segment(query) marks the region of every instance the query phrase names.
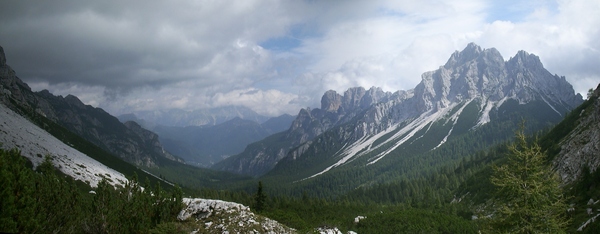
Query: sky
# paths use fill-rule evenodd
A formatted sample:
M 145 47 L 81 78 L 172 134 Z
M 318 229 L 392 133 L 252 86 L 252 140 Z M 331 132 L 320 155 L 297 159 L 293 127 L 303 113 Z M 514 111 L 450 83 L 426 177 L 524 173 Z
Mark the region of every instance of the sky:
M 470 41 L 484 48 L 497 48 L 506 61 L 520 50 L 538 55 L 547 71 L 567 78 L 577 92 L 586 97 L 587 90 L 600 84 L 600 1 L 577 0 L 567 1 L 534 0 L 526 1 L 456 0 L 409 0 L 329 1 L 309 0 L 283 1 L 269 0 L 192 0 L 170 1 L 146 0 L 108 0 L 98 1 L 76 0 L 3 0 L 0 4 L 0 44 L 4 49 L 8 63 L 34 91 L 46 89 L 57 95 L 73 94 L 87 104 L 104 109 L 114 115 L 147 110 L 164 110 L 173 108 L 192 110 L 233 105 L 248 107 L 263 115 L 297 114 L 301 107 L 318 107 L 324 91 L 335 90 L 340 93 L 351 87 L 379 87 L 390 92 L 413 89 L 421 80 L 421 74 L 438 68 L 445 63 L 453 52 L 463 50 Z

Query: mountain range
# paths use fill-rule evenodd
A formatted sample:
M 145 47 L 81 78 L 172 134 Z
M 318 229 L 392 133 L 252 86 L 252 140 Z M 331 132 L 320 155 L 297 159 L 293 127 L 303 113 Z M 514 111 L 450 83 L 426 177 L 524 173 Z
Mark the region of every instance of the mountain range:
M 492 126 L 503 126 L 503 130 L 487 134 L 488 139 L 472 149 L 481 149 L 486 145 L 502 141 L 510 137 L 520 121 L 525 121 L 530 130 L 546 128 L 562 120 L 565 114 L 580 104 L 583 99 L 564 78 L 550 73 L 545 69 L 537 56 L 521 51 L 506 61 L 495 48 L 484 49 L 471 42 L 464 50 L 454 52 L 445 64 L 435 71 L 425 72 L 422 76 L 422 80 L 414 89 L 389 93 L 377 88 L 366 90 L 361 87 L 349 89 L 342 95 L 330 90 L 323 95 L 320 108 L 300 110 L 290 129 L 285 132 L 273 135 L 250 145 L 242 153 L 224 160 L 212 167 L 216 169 L 255 176 L 293 175 L 289 180 L 296 181 L 317 177 L 337 168 L 352 164 L 362 167 L 377 164 L 389 158 L 401 158 L 403 154 L 418 155 L 439 149 L 449 142 L 471 134 L 479 134 L 483 131 L 489 131 Z

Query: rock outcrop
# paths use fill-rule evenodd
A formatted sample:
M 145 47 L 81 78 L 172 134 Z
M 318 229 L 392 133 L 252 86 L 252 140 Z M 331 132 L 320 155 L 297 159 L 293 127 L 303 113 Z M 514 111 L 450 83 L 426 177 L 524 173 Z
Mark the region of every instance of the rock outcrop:
M 276 221 L 253 213 L 249 207 L 236 203 L 216 200 L 193 198 L 184 198 L 183 201 L 186 207 L 180 212 L 177 218 L 181 221 L 186 221 L 193 226 L 194 232 L 207 233 L 296 233 L 296 230 L 281 224 Z

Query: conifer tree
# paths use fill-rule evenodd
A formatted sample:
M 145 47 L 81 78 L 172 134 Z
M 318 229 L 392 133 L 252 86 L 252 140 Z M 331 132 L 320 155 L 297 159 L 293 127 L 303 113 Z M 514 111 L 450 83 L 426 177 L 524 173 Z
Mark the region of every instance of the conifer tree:
M 546 158 L 538 144 L 529 145 L 522 129 L 516 133 L 516 142 L 509 146 L 508 162 L 501 166 L 495 167 L 491 180 L 497 191 L 495 203 L 496 205 L 488 227 L 492 232 L 509 233 L 564 233 L 568 223 L 565 200 L 561 190 L 559 178 L 546 163 Z
M 255 197 L 254 207 L 255 211 L 259 212 L 263 210 L 265 208 L 266 196 L 263 191 L 263 188 L 262 181 L 259 181 L 258 185 L 257 194 L 256 192 L 254 199 Z

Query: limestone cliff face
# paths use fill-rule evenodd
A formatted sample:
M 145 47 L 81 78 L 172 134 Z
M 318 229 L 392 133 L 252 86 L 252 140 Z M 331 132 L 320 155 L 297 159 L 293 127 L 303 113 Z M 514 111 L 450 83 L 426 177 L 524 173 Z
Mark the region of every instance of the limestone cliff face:
M 593 173 L 600 165 L 600 84 L 588 101 L 594 102 L 578 113 L 580 117 L 577 122 L 577 126 L 560 142 L 560 152 L 553 162 L 556 169 L 560 175 L 564 183 L 569 183 L 578 180 L 582 174 L 582 170 L 586 165 Z
M 135 123 L 123 124 L 116 118 L 101 109 L 86 105 L 73 95 L 69 95 L 65 97 L 52 95 L 48 90 L 33 92 L 28 85 L 18 78 L 15 72 L 7 64 L 3 49 L 0 46 L 0 82 L 2 93 L 0 99 L 5 105 L 18 112 L 33 111 L 46 117 L 89 141 L 113 154 L 137 165 L 152 167 L 156 165 L 162 158 L 181 161 L 163 150 L 156 134 L 142 128 Z

